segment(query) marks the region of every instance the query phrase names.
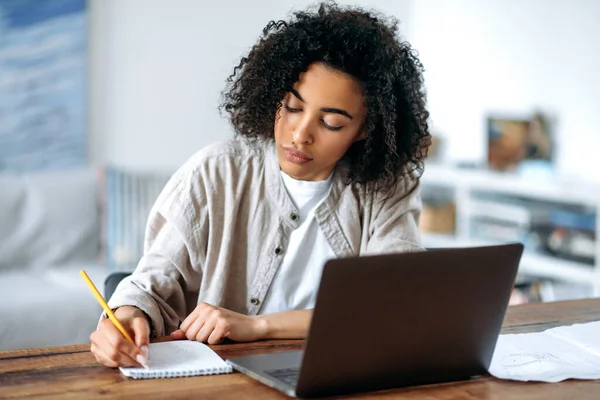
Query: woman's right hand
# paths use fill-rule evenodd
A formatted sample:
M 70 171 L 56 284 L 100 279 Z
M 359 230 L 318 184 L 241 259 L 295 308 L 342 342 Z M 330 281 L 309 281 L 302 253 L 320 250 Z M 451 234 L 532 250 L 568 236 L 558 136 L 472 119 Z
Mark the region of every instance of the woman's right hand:
M 101 321 L 98 326 L 97 330 L 92 333 L 90 337 L 91 345 L 91 351 L 99 363 L 109 367 L 135 367 L 148 364 L 148 349 L 150 330 L 149 322 L 145 314 L 138 308 L 131 306 L 123 306 L 115 310 L 114 313 L 123 326 L 130 334 L 134 340 L 137 346 L 131 344 L 108 318 Z

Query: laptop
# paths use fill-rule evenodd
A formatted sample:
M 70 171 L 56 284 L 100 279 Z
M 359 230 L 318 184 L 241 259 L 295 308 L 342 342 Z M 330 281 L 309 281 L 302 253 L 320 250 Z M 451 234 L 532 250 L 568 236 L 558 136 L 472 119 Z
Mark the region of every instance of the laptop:
M 229 358 L 227 362 L 235 369 L 290 396 L 304 398 L 319 397 L 379 390 L 399 387 L 469 379 L 487 373 L 505 314 L 523 250 L 523 244 L 511 243 L 499 245 L 463 248 L 435 249 L 419 252 L 356 257 L 329 260 L 324 266 L 308 336 L 301 351 L 253 355 Z

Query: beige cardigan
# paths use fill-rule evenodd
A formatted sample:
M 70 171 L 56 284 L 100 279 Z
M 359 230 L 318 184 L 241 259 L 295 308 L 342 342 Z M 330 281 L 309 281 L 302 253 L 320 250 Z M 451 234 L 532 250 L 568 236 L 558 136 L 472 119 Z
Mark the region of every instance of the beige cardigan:
M 132 304 L 144 311 L 151 318 L 152 336 L 166 335 L 178 328 L 179 323 L 202 301 L 238 312 L 253 315 L 260 313 L 262 303 L 283 257 L 290 234 L 298 225 L 297 211 L 283 184 L 273 140 L 251 144 L 241 140 L 231 140 L 209 146 L 200 151 L 176 172 L 161 193 L 151 211 L 146 230 L 144 254 L 133 274 L 121 282 L 109 302 L 111 308 Z M 316 218 L 336 257 L 392 252 L 421 250 L 418 226 L 421 204 L 418 179 L 403 178 L 392 195 L 386 198 L 366 190 L 363 184 L 344 184 L 345 168 L 340 165 L 336 169 L 328 197 L 316 210 Z

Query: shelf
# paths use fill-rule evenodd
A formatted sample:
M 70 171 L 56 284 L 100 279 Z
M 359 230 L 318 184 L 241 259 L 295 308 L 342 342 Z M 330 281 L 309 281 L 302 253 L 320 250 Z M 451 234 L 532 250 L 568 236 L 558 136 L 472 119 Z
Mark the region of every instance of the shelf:
M 585 264 L 563 260 L 549 256 L 541 255 L 525 251 L 522 257 L 519 269 L 519 273 L 585 285 L 593 285 L 597 277 L 593 267 Z M 461 247 L 478 246 L 494 244 L 492 241 L 473 241 L 462 239 L 457 239 L 452 235 L 446 234 L 422 233 L 422 245 L 428 248 L 439 247 Z
M 524 252 L 518 272 L 526 274 L 554 279 L 562 281 L 576 283 L 584 285 L 593 285 L 596 278 L 593 266 L 583 264 L 559 259 L 553 257 Z
M 592 183 L 572 182 L 561 182 L 527 179 L 515 174 L 480 170 L 462 169 L 436 164 L 426 164 L 421 180 L 424 185 L 435 185 L 493 192 L 541 200 L 592 206 L 596 207 L 600 201 L 600 186 Z

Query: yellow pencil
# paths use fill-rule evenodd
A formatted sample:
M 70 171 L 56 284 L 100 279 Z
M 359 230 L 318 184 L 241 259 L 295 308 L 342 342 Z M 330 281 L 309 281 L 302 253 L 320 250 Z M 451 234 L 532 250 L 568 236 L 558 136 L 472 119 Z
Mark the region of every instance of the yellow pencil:
M 80 270 L 80 275 L 83 279 L 98 301 L 106 313 L 109 318 L 118 329 L 130 343 L 137 347 L 134 341 L 120 322 L 116 317 L 110 308 L 105 300 L 87 274 L 84 270 Z M 148 368 L 148 365 L 142 365 L 146 368 Z
M 107 315 L 113 323 L 115 325 L 128 341 L 135 345 L 134 341 L 120 322 L 116 317 L 110 308 L 105 300 L 87 274 L 84 270 L 80 270 L 80 274 L 106 313 Z

